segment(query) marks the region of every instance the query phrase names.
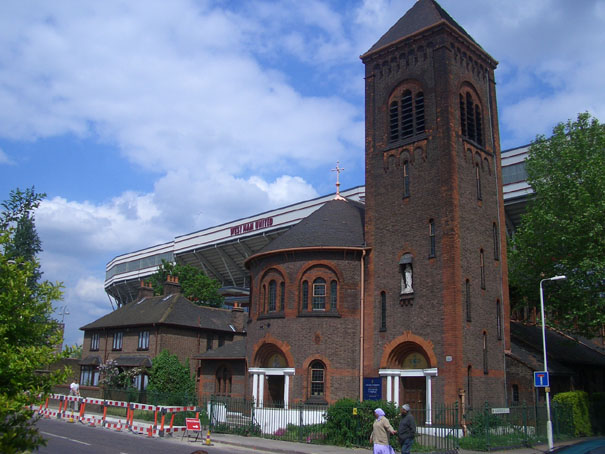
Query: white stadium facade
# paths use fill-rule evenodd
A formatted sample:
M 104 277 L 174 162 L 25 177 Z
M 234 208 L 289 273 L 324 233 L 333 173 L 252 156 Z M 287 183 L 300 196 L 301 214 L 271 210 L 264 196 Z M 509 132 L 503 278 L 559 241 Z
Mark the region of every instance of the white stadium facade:
M 193 265 L 202 269 L 206 275 L 218 280 L 221 284 L 226 306 L 247 308 L 249 291 L 249 274 L 244 265 L 245 260 L 260 250 L 272 240 L 286 231 L 335 197 L 331 194 L 233 221 L 199 231 L 179 236 L 168 242 L 117 256 L 106 265 L 105 289 L 112 305 L 119 307 L 133 301 L 137 296 L 140 283 L 155 272 L 162 261 Z M 516 228 L 532 190 L 526 181 L 525 164 L 529 146 L 502 151 L 502 180 L 507 229 L 510 233 Z M 359 186 L 340 192 L 343 197 L 364 202 L 365 186 Z

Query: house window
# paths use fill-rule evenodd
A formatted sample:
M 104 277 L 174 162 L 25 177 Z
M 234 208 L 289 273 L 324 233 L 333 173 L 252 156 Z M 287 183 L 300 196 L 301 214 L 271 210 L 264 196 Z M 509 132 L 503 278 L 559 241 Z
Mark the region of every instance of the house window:
M 475 166 L 476 186 L 477 201 L 478 200 L 482 200 L 481 185 L 480 169 L 480 165 L 477 163 Z
M 396 93 L 389 105 L 389 142 L 395 142 L 425 133 L 425 116 L 424 95 L 422 91 L 407 89 Z
M 387 328 L 386 323 L 386 313 L 387 309 L 386 294 L 383 290 L 380 295 L 381 299 L 381 320 L 380 331 L 386 331 Z
M 321 311 L 325 310 L 326 300 L 326 281 L 322 278 L 318 278 L 313 281 L 313 311 Z
M 212 350 L 213 346 L 214 337 L 213 333 L 208 333 L 207 336 L 207 342 L 206 349 L 207 351 Z
M 135 376 L 133 381 L 133 385 L 137 390 L 142 391 L 146 390 L 148 383 L 149 376 L 145 373 L 142 373 L 136 376 Z
M 302 302 L 301 304 L 303 312 L 308 310 L 309 290 L 309 286 L 308 281 L 304 280 L 302 284 Z
M 277 286 L 275 281 L 271 280 L 269 284 L 269 291 L 268 312 L 272 312 L 276 311 L 276 300 Z
M 435 257 L 436 244 L 435 241 L 435 224 L 433 219 L 432 218 L 429 222 L 429 258 L 431 258 Z
M 404 161 L 403 166 L 403 197 L 405 198 L 410 196 L 410 184 L 409 167 L 409 163 L 408 161 Z
M 219 395 L 230 395 L 232 391 L 232 375 L 229 369 L 225 366 L 220 366 L 217 370 L 215 378 L 215 393 Z
M 99 376 L 99 369 L 95 366 L 81 366 L 80 384 L 84 386 L 98 386 Z
M 319 361 L 313 361 L 310 366 L 310 391 L 311 397 L 318 396 L 324 396 L 325 390 L 325 367 L 323 363 Z
M 91 343 L 90 350 L 93 351 L 98 351 L 99 349 L 99 343 L 100 338 L 99 333 L 93 333 L 91 337 Z
M 494 254 L 494 258 L 495 260 L 499 260 L 500 254 L 499 241 L 499 237 L 498 228 L 496 223 L 493 223 L 493 238 Z
M 497 311 L 496 315 L 497 329 L 497 339 L 500 340 L 502 339 L 503 335 L 502 315 L 502 311 L 501 304 L 499 300 L 497 300 L 496 307 L 496 311 Z
M 115 332 L 113 336 L 113 339 L 112 350 L 122 350 L 123 333 L 121 332 Z
M 484 142 L 483 127 L 481 108 L 475 101 L 472 94 L 467 91 L 465 95 L 461 94 L 459 96 L 461 127 L 461 133 L 463 137 L 483 146 Z
M 480 270 L 481 284 L 481 288 L 484 289 L 486 288 L 485 277 L 485 271 L 484 256 L 484 252 L 482 248 L 480 251 Z
M 465 282 L 465 301 L 466 315 L 466 319 L 469 323 L 471 320 L 471 290 L 470 281 L 467 279 Z
M 512 387 L 512 396 L 513 402 L 518 403 L 520 400 L 519 390 L 519 386 L 517 384 L 513 384 Z
M 483 334 L 483 370 L 484 374 L 488 375 L 488 352 L 487 335 L 485 331 Z
M 138 350 L 148 350 L 149 348 L 149 331 L 141 331 L 140 333 L 139 331 L 138 346 Z

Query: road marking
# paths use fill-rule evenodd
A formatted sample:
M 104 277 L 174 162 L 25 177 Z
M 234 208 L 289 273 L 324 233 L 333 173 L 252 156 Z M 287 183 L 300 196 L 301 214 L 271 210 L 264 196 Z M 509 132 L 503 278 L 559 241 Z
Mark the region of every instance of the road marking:
M 51 436 L 63 439 L 70 441 L 88 446 L 92 445 L 91 444 L 77 440 L 70 438 L 54 434 L 46 432 L 40 432 L 40 433 Z

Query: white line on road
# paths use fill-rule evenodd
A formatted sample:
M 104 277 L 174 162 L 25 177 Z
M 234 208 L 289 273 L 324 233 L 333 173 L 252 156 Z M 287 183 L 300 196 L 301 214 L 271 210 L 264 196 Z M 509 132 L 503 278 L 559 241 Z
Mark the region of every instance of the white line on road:
M 63 439 L 77 443 L 85 445 L 90 446 L 91 444 L 77 440 L 70 438 L 54 434 L 46 432 L 39 432 L 45 435 L 47 435 Z

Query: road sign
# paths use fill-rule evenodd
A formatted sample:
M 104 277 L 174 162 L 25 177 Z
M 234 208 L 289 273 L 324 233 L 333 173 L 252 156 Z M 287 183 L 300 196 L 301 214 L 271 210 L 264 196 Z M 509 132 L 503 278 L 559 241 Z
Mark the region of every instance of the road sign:
M 535 371 L 534 374 L 534 386 L 537 387 L 543 387 L 545 388 L 550 386 L 549 381 L 549 373 L 546 371 Z
M 200 422 L 198 419 L 194 418 L 186 418 L 186 427 L 188 431 L 201 431 L 201 427 Z

